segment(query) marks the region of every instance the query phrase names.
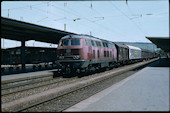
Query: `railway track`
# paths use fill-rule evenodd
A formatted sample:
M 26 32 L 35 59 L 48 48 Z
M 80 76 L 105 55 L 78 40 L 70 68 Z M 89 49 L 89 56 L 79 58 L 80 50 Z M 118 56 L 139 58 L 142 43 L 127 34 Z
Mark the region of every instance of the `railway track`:
M 141 69 L 145 67 L 146 66 L 142 66 L 137 68 L 136 68 L 127 72 L 125 72 L 121 74 L 117 74 L 113 76 L 109 76 L 101 80 L 86 85 L 72 90 L 56 96 L 49 98 L 37 103 L 18 109 L 12 112 L 61 112 L 68 108 L 93 95 L 103 90 L 120 81 L 132 75 Z
M 76 80 L 76 77 L 68 78 L 56 77 L 58 78 L 50 79 L 43 81 L 38 82 L 29 84 L 25 84 L 21 86 L 20 87 L 18 83 L 16 87 L 11 86 L 13 87 L 7 87 L 7 89 L 5 88 L 1 89 L 1 97 L 2 101 L 0 102 L 4 103 L 8 102 L 21 98 L 31 95 L 45 91 L 55 87 L 59 86 L 63 84 L 66 84 L 74 80 L 75 78 Z
M 15 81 L 17 82 L 13 81 L 15 82 L 3 83 L 1 85 L 1 92 L 3 90 L 7 90 L 8 89 L 17 87 L 22 86 L 23 86 L 36 83 L 37 82 L 47 81 L 52 79 L 52 77 L 50 76 L 46 76 L 48 77 L 32 78 L 34 79 L 31 78 L 26 80 L 20 81 Z
M 35 82 L 27 83 L 21 85 L 17 84 L 19 85 L 4 88 L 4 86 L 1 90 L 1 96 L 3 96 L 15 93 L 20 92 L 27 90 L 41 87 L 54 84 L 61 82 L 64 82 L 68 80 L 61 77 L 58 78 L 52 79 L 48 79 L 44 81 Z M 73 79 L 72 77 L 71 79 Z
M 63 93 L 65 94 L 58 95 L 48 99 L 42 101 L 25 107 L 18 109 L 12 112 L 61 112 L 66 109 L 89 97 L 101 91 L 118 82 L 128 77 L 138 71 L 140 69 L 135 69 L 122 74 L 118 74 L 118 75 L 105 78 L 99 81 L 97 81 L 93 83 L 89 84 L 79 88 Z
M 49 98 L 44 98 L 39 100 L 38 103 L 32 102 L 32 105 L 31 103 L 23 105 L 24 104 L 19 105 L 19 103 L 16 107 L 12 107 L 12 106 L 7 104 L 2 105 L 3 112 L 7 110 L 16 112 L 17 111 L 33 111 L 37 112 L 36 111 L 40 112 L 41 111 L 45 112 L 52 111 L 62 111 L 75 104 L 87 98 L 92 95 L 93 95 L 110 86 L 120 81 L 136 72 L 136 71 L 141 68 L 134 69 L 134 67 L 140 67 L 138 66 L 134 66 L 137 64 L 131 64 L 129 65 L 123 66 L 119 68 L 115 68 L 111 70 L 99 73 L 96 73 L 89 76 L 85 76 L 81 78 L 75 77 L 70 78 L 66 78 L 67 80 L 61 84 L 59 85 L 55 84 L 54 86 L 50 88 L 52 90 L 53 88 L 56 89 L 57 87 L 61 87 L 64 89 L 66 89 L 62 87 L 69 86 L 70 86 L 70 88 L 69 90 L 61 91 L 61 93 L 56 93 L 57 96 L 49 96 Z M 140 66 L 146 65 L 151 62 L 153 60 L 139 63 Z M 131 70 L 127 72 L 123 69 L 125 68 L 129 68 L 125 70 Z M 75 88 L 72 88 L 74 85 L 75 84 L 77 84 Z M 17 99 L 15 97 L 12 101 L 12 102 Z M 6 96 L 2 96 L 2 102 L 4 97 Z M 58 92 L 58 90 L 53 90 L 53 91 Z M 5 108 L 6 105 L 10 107 L 9 108 L 7 107 Z M 11 98 L 12 94 L 8 97 Z M 126 72 L 126 74 L 120 74 L 123 73 Z M 27 90 L 23 91 L 25 92 L 29 91 Z M 45 91 L 44 89 L 40 92 Z M 37 89 L 42 89 L 41 87 Z M 46 90 L 47 91 L 48 91 L 48 87 Z M 27 94 L 25 97 L 28 96 Z M 46 85 L 43 86 L 46 87 Z M 11 109 L 11 110 L 8 109 L 12 108 Z M 13 93 L 16 94 L 18 93 Z M 18 101 L 14 102 L 15 103 Z

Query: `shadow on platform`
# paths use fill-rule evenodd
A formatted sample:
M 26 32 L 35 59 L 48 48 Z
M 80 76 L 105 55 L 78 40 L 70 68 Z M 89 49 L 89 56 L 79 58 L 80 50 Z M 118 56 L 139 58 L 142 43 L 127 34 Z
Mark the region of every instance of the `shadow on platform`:
M 170 58 L 160 58 L 160 59 L 148 65 L 148 67 L 170 67 Z

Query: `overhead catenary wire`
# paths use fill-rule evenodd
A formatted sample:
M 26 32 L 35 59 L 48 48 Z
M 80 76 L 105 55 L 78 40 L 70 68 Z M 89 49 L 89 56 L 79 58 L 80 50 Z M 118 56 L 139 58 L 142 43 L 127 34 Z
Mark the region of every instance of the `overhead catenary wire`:
M 105 17 L 104 14 L 100 13 L 102 12 L 95 9 L 97 8 L 93 8 L 92 11 L 93 11 L 97 14 L 101 16 L 98 17 L 102 18 L 100 17 L 104 18 Z M 112 30 L 109 31 L 114 32 L 120 35 L 120 36 L 127 37 L 127 35 L 125 35 L 116 31 L 115 32 L 115 28 L 114 31 L 112 27 Z M 84 5 L 81 5 L 88 8 L 90 8 L 88 5 L 84 4 L 82 3 L 84 2 L 76 2 Z M 106 17 L 107 19 L 111 17 L 112 19 L 114 17 L 115 19 L 115 16 L 110 16 L 108 17 L 109 16 Z M 95 21 L 91 21 L 94 22 L 99 21 L 97 20 L 93 20 Z M 101 20 L 102 20 L 102 19 L 101 18 Z M 104 20 L 104 19 L 103 18 L 103 20 Z M 107 27 L 107 29 L 108 29 L 108 28 Z M 109 29 L 110 29 L 110 28 L 109 27 Z M 120 31 L 121 31 L 121 30 L 120 29 Z
M 127 20 L 130 20 L 133 24 L 133 26 L 134 24 L 136 28 L 145 36 L 146 36 L 146 33 L 144 32 L 143 31 L 132 19 L 131 21 L 131 18 L 122 11 L 117 7 L 110 1 L 110 4 L 116 8 L 119 12 L 127 18 L 129 19 Z
M 104 26 L 98 23 L 96 23 L 88 18 L 84 16 L 80 16 L 80 14 L 78 15 L 79 12 L 76 11 L 68 7 L 66 8 L 69 9 L 69 11 L 63 9 L 55 6 L 55 5 L 52 5 L 53 7 L 57 8 L 57 9 L 64 10 L 66 12 L 70 14 L 70 13 L 76 16 L 80 17 L 79 17 L 84 19 L 100 27 L 101 29 L 105 30 L 107 33 L 111 34 L 111 33 L 115 32 L 116 34 L 118 34 L 122 36 L 122 34 L 117 32 L 115 30 L 112 29 L 112 30 L 106 27 L 106 26 Z M 109 30 L 108 32 L 107 30 Z M 106 30 L 106 29 L 108 29 Z M 82 15 L 82 14 L 81 14 Z M 86 25 L 87 26 L 87 25 Z M 110 32 L 109 32 L 110 31 Z
M 43 13 L 47 12 L 43 10 L 44 9 L 41 9 L 34 7 L 33 6 L 45 4 L 47 4 L 48 7 L 52 5 L 48 3 L 50 2 L 45 3 L 47 2 L 33 5 L 29 5 L 21 7 L 11 8 L 8 10 L 12 9 L 10 10 L 14 10 L 28 7 L 29 9 L 30 7 L 30 10 L 36 9 L 38 11 L 45 12 Z M 81 15 L 81 19 L 84 19 L 98 26 L 104 30 L 103 33 L 104 31 L 108 33 L 107 34 L 109 33 L 110 35 L 112 31 L 113 33 L 114 31 L 115 30 L 111 30 L 109 29 L 105 26 L 98 24 L 100 23 L 95 23 L 95 21 L 88 19 L 90 18 L 82 17 Z M 42 19 L 35 22 L 39 22 L 43 21 L 48 18 L 49 19 L 54 20 L 54 21 L 66 19 L 66 17 L 63 18 L 53 19 L 48 16 L 47 16 Z M 57 15 L 53 13 L 49 11 L 48 10 L 48 14 L 55 16 Z M 73 12 L 73 14 L 71 11 L 72 14 L 78 16 L 79 17 L 79 15 L 77 15 L 77 14 Z M 64 12 L 70 13 L 70 11 L 68 11 L 64 10 Z M 92 10 L 94 11 L 96 9 L 93 8 Z M 21 21 L 21 16 L 20 19 Z M 3 10 L 5 10 L 4 8 Z M 61 10 L 63 10 L 62 8 Z M 111 32 L 109 32 L 110 30 Z M 117 34 L 119 34 L 118 32 Z M 23 20 L 23 17 L 22 18 Z
M 45 4 L 47 3 L 38 3 L 40 4 L 28 5 L 20 7 L 10 8 L 6 9 L 2 9 L 2 11 L 6 11 L 4 10 L 8 11 L 8 9 L 13 10 L 20 9 L 28 7 L 28 8 L 31 7 L 32 8 L 34 6 Z

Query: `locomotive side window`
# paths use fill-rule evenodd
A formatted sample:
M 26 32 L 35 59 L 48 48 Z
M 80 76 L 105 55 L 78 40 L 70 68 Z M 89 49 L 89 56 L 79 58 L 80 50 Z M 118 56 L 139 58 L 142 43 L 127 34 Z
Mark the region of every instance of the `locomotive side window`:
M 103 43 L 101 42 L 100 41 L 101 47 L 104 47 Z
M 98 53 L 98 59 L 100 56 L 99 49 L 97 53 Z
M 99 47 L 101 47 L 101 43 L 96 41 L 96 45 Z
M 94 46 L 94 42 L 95 41 L 91 40 L 92 46 Z
M 115 49 L 116 48 L 114 44 L 112 44 L 112 48 Z
M 72 39 L 71 41 L 71 45 L 80 45 L 80 39 Z
M 103 42 L 103 47 L 108 47 L 108 44 L 105 42 Z
M 107 51 L 107 57 L 109 57 L 109 51 Z
M 95 58 L 95 50 L 93 50 L 93 58 Z
M 94 46 L 97 46 L 96 41 L 94 41 Z
M 106 44 L 105 42 L 106 46 L 107 48 L 108 46 L 107 42 Z
M 103 47 L 106 47 L 104 41 L 103 43 Z
M 99 42 L 99 46 L 101 47 L 101 42 Z
M 104 57 L 106 57 L 106 51 L 104 51 Z
M 92 46 L 92 44 L 90 40 L 88 40 L 89 46 Z
M 85 40 L 85 45 L 88 45 L 88 43 L 86 39 Z

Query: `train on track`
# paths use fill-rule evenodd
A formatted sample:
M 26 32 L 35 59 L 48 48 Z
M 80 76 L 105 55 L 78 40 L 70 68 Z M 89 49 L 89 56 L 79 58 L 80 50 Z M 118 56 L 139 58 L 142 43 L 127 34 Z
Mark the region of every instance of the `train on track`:
M 39 47 L 25 47 L 25 63 L 28 64 L 34 64 L 50 62 L 55 62 L 57 54 L 57 49 L 55 48 Z M 14 47 L 16 48 L 1 49 L 1 64 L 4 65 L 17 65 L 21 64 L 21 47 Z
M 105 68 L 111 68 L 116 67 L 120 65 L 123 65 L 133 63 L 158 57 L 158 53 L 147 50 L 142 49 L 138 47 L 122 44 L 118 44 L 114 42 L 101 39 L 92 36 L 86 35 L 69 35 L 62 37 L 60 41 L 58 46 L 57 65 L 58 63 L 60 69 L 59 73 L 67 74 L 71 73 L 80 72 L 87 72 L 99 70 Z

